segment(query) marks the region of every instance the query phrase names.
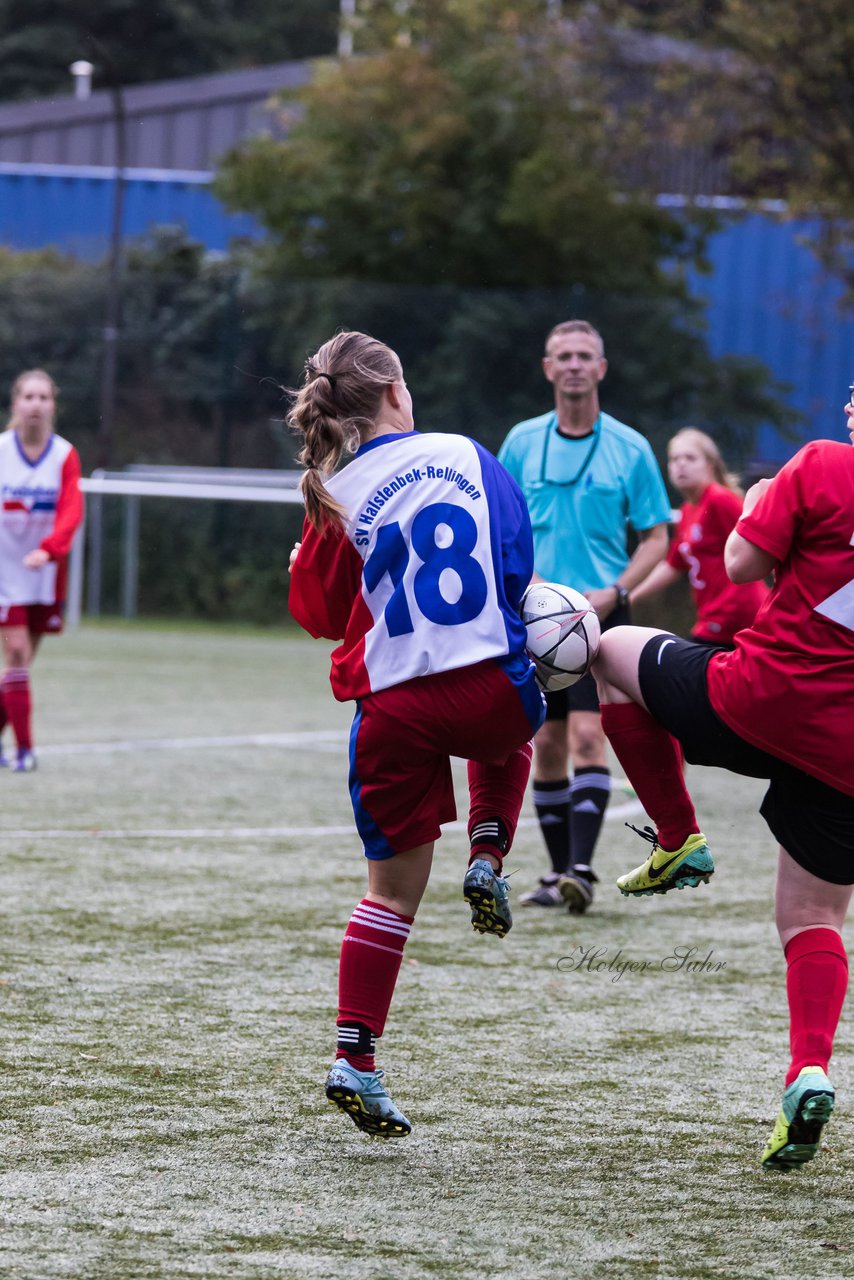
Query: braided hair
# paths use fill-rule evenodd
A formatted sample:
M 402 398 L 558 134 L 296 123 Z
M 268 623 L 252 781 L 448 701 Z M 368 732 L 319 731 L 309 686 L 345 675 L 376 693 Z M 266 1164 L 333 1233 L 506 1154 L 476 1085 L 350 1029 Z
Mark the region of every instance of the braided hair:
M 354 331 L 345 331 L 334 336 L 306 361 L 303 381 L 288 415 L 288 425 L 304 440 L 298 458 L 306 469 L 300 483 L 309 522 L 321 532 L 328 524 L 341 524 L 343 509 L 326 487 L 325 482 L 335 471 L 345 450 L 355 451 L 374 425 L 380 411 L 384 390 L 403 376 L 399 358 L 389 347 L 368 335 Z

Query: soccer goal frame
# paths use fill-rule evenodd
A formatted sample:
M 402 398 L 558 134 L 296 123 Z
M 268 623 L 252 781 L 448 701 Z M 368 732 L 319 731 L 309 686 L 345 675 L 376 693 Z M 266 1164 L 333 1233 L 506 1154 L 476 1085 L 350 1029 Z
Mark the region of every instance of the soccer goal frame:
M 203 467 L 148 466 L 138 463 L 120 471 L 95 470 L 90 477 L 81 479 L 80 486 L 86 498 L 86 515 L 74 541 L 70 555 L 67 609 L 67 623 L 70 628 L 78 627 L 83 613 L 84 563 L 86 568 L 86 611 L 89 616 L 100 615 L 103 547 L 103 500 L 107 497 L 120 497 L 124 503 L 122 540 L 121 611 L 123 617 L 135 617 L 137 611 L 140 502 L 148 497 L 214 501 L 247 502 L 302 505 L 303 500 L 298 485 L 302 473 L 297 471 Z

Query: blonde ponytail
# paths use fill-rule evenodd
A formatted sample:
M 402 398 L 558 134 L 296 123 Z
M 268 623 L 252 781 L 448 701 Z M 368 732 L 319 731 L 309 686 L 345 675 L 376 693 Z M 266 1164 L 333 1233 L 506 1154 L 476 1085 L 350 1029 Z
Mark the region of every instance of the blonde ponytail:
M 365 434 L 373 428 L 381 407 L 383 390 L 402 378 L 401 362 L 392 350 L 375 339 L 359 332 L 343 332 L 328 341 L 306 363 L 303 381 L 288 415 L 288 424 L 304 441 L 297 459 L 307 468 L 300 482 L 308 520 L 319 530 L 342 523 L 345 512 L 326 487 L 326 482 L 334 473 L 346 451 L 355 452 Z

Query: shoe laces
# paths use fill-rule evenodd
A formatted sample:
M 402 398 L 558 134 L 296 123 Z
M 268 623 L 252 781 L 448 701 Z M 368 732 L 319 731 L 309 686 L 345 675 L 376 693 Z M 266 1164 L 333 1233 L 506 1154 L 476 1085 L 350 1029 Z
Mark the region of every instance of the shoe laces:
M 658 835 L 656 831 L 650 826 L 646 826 L 642 829 L 626 821 L 625 825 L 632 830 L 639 836 L 653 845 L 653 855 L 659 846 Z
M 512 871 L 508 872 L 504 870 L 498 871 L 493 868 L 485 859 L 480 859 L 488 866 L 492 876 L 493 882 L 499 888 L 503 886 L 505 893 L 509 893 L 510 887 L 507 881 L 516 872 Z
M 385 1074 L 384 1069 L 378 1068 L 372 1072 L 372 1079 L 364 1087 L 363 1092 L 368 1096 L 372 1095 L 388 1097 L 387 1091 L 381 1082 Z

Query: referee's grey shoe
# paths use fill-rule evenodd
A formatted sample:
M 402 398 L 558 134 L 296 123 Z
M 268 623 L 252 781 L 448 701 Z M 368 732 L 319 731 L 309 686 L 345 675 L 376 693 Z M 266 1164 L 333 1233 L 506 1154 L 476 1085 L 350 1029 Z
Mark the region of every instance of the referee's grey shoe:
M 520 906 L 530 906 L 547 907 L 562 906 L 564 901 L 559 887 L 560 875 L 556 873 L 551 873 L 540 879 L 538 887 L 520 896 L 519 901 Z
M 592 902 L 594 894 L 594 884 L 598 882 L 598 878 L 588 865 L 577 865 L 572 867 L 558 880 L 558 888 L 561 895 L 561 900 L 566 903 L 570 914 L 584 914 Z

